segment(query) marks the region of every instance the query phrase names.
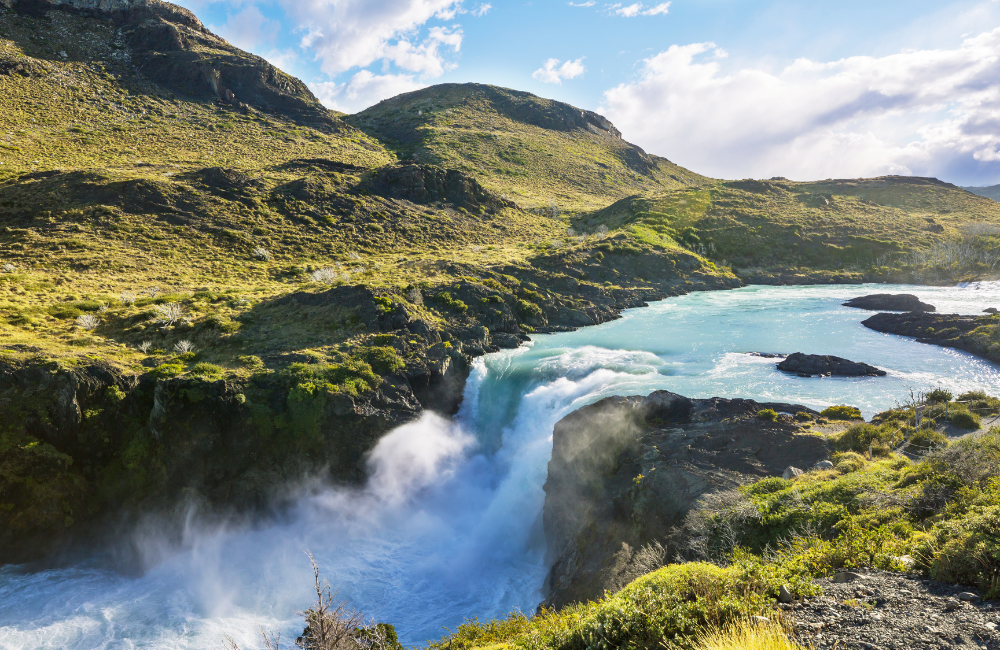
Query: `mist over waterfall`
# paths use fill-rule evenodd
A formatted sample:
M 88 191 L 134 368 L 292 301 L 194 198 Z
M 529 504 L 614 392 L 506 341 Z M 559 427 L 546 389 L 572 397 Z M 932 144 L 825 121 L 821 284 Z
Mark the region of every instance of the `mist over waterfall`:
M 531 614 L 542 598 L 546 548 L 540 520 L 553 424 L 570 411 L 608 395 L 643 394 L 663 388 L 693 397 L 730 396 L 795 402 L 814 407 L 843 403 L 859 405 L 867 416 L 891 406 L 911 388 L 944 387 L 955 391 L 989 389 L 1000 381 L 997 367 L 966 354 L 872 332 L 858 325 L 864 314 L 839 305 L 844 299 L 870 292 L 870 287 L 753 287 L 741 290 L 683 296 L 627 313 L 623 320 L 570 333 L 537 337 L 532 344 L 476 360 L 459 414 L 452 420 L 430 413 L 385 435 L 369 456 L 367 484 L 350 490 L 304 480 L 290 509 L 264 525 L 247 526 L 187 517 L 182 544 L 170 545 L 149 528 L 136 538 L 148 563 L 140 576 L 118 573 L 97 560 L 34 573 L 14 566 L 0 569 L 0 648 L 216 648 L 226 633 L 248 648 L 257 646 L 258 624 L 293 639 L 303 630 L 298 613 L 310 605 L 312 575 L 306 551 L 312 551 L 324 575 L 344 599 L 368 615 L 396 626 L 403 644 L 420 644 L 475 616 L 482 620 L 519 610 Z M 747 353 L 801 351 L 849 356 L 887 369 L 888 377 L 859 379 L 805 379 L 776 372 L 773 361 Z M 1000 302 L 1000 285 L 975 288 L 906 288 L 945 310 L 972 313 Z

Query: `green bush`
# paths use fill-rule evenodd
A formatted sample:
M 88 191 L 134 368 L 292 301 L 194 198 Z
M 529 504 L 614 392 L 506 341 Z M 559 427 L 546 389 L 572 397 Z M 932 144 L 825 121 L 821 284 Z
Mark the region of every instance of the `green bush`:
M 844 474 L 857 471 L 862 469 L 868 465 L 868 461 L 860 454 L 856 452 L 852 451 L 834 455 L 833 461 L 838 472 Z
M 466 312 L 468 308 L 464 302 L 453 298 L 450 292 L 445 291 L 435 295 L 435 300 L 440 304 L 448 308 L 456 311 L 460 313 Z
M 979 429 L 981 426 L 981 422 L 979 417 L 972 413 L 967 411 L 954 411 L 949 418 L 950 422 L 957 427 L 972 430 Z
M 772 409 L 762 409 L 757 412 L 757 418 L 768 421 L 776 421 L 778 416 L 777 412 Z
M 535 304 L 522 299 L 518 300 L 518 311 L 522 317 L 527 319 L 540 317 L 543 313 L 541 308 Z
M 254 371 L 264 370 L 265 365 L 260 357 L 253 355 L 241 355 L 236 358 L 236 361 L 243 367 L 249 370 Z
M 932 390 L 925 395 L 926 401 L 930 403 L 947 403 L 953 400 L 953 394 L 949 391 L 940 388 Z
M 876 445 L 884 451 L 897 442 L 896 437 L 899 437 L 893 424 L 889 424 L 880 426 L 864 423 L 850 426 L 847 430 L 832 439 L 834 448 L 839 451 L 851 451 L 865 454 L 871 447 L 874 454 Z
M 841 405 L 829 407 L 823 410 L 820 415 L 831 420 L 841 420 L 846 421 L 863 419 L 860 409 L 851 406 Z
M 912 435 L 907 446 L 904 450 L 908 453 L 915 455 L 925 455 L 937 449 L 943 448 L 948 446 L 948 440 L 941 431 L 921 428 Z
M 806 412 L 797 412 L 795 415 L 795 419 L 800 422 L 807 422 L 813 420 L 813 416 Z
M 978 586 L 983 592 L 984 599 L 1000 597 L 1000 505 L 982 507 L 975 507 L 963 517 L 937 523 L 928 535 L 918 542 L 914 554 L 919 567 L 927 571 L 931 578 L 939 581 Z
M 190 373 L 195 376 L 207 378 L 221 377 L 224 374 L 224 370 L 219 366 L 209 363 L 201 362 L 196 364 L 191 368 Z
M 362 347 L 355 351 L 354 356 L 370 365 L 373 371 L 379 375 L 389 375 L 405 367 L 405 362 L 399 356 L 394 348 L 382 346 L 373 346 L 371 347 Z
M 312 395 L 321 392 L 340 392 L 356 395 L 370 390 L 379 385 L 381 380 L 366 361 L 355 358 L 349 358 L 342 363 L 334 364 L 316 364 L 294 363 L 278 375 L 291 390 L 300 389 L 298 395 L 305 393 Z
M 183 373 L 186 370 L 182 364 L 174 362 L 168 362 L 158 366 L 149 374 L 158 379 L 165 379 L 175 377 Z

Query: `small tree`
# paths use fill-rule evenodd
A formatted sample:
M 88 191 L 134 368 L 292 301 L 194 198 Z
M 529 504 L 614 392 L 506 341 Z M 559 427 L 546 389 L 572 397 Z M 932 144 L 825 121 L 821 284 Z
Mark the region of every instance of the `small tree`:
M 257 259 L 262 261 L 269 262 L 272 258 L 272 254 L 266 249 L 258 245 L 253 252 L 253 256 Z
M 125 290 L 121 292 L 119 297 L 120 301 L 123 305 L 130 306 L 134 304 L 137 297 L 134 291 L 130 290 Z

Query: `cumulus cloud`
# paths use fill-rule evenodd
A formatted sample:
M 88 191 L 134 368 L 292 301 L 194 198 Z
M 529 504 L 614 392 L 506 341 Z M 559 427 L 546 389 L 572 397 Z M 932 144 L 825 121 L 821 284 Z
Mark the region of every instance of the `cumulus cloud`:
M 995 181 L 1000 172 L 1000 33 L 999 29 L 967 39 L 954 49 L 917 50 L 881 57 L 853 57 L 827 63 L 801 59 L 777 72 L 751 66 L 724 73 L 719 60 L 726 54 L 711 43 L 676 45 L 644 61 L 639 80 L 606 90 L 600 108 L 630 140 L 698 171 L 724 177 L 763 177 L 778 175 L 803 179 L 897 173 L 946 176 L 970 182 Z
M 367 70 L 361 70 L 345 83 L 327 82 L 310 83 L 310 88 L 320 101 L 329 108 L 347 113 L 353 113 L 391 97 L 425 87 L 425 85 L 417 81 L 413 75 L 399 74 L 391 74 L 377 75 Z
M 651 16 L 667 14 L 672 3 L 668 2 L 649 7 L 640 2 L 627 5 L 619 3 L 607 5 L 608 11 L 620 16 L 629 18 L 639 16 Z
M 287 14 L 295 18 L 304 33 L 300 45 L 314 52 L 324 73 L 331 76 L 381 60 L 392 63 L 409 72 L 437 77 L 449 67 L 444 50 L 459 52 L 463 34 L 459 28 L 438 27 L 422 40 L 418 38 L 419 29 L 432 19 L 451 20 L 461 9 L 461 0 L 280 0 Z
M 210 26 L 211 30 L 218 34 L 235 46 L 245 50 L 259 50 L 263 47 L 274 42 L 282 25 L 277 21 L 266 18 L 257 6 L 249 5 L 237 13 L 228 15 L 226 23 L 220 27 Z
M 582 75 L 585 71 L 583 64 L 583 57 L 575 60 L 570 60 L 560 63 L 560 59 L 551 58 L 546 61 L 543 67 L 532 73 L 532 77 L 544 83 L 548 83 L 561 84 L 562 79 L 571 79 Z
M 485 15 L 493 8 L 492 4 L 488 3 L 480 3 L 476 8 L 472 10 L 472 14 L 477 17 L 481 17 Z

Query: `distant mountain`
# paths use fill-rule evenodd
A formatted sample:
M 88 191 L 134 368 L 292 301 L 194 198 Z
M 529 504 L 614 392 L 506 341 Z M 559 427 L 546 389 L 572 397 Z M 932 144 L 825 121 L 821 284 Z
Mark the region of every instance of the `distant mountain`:
M 994 186 L 976 187 L 963 187 L 964 190 L 996 201 L 1000 201 L 1000 185 L 992 185 Z

